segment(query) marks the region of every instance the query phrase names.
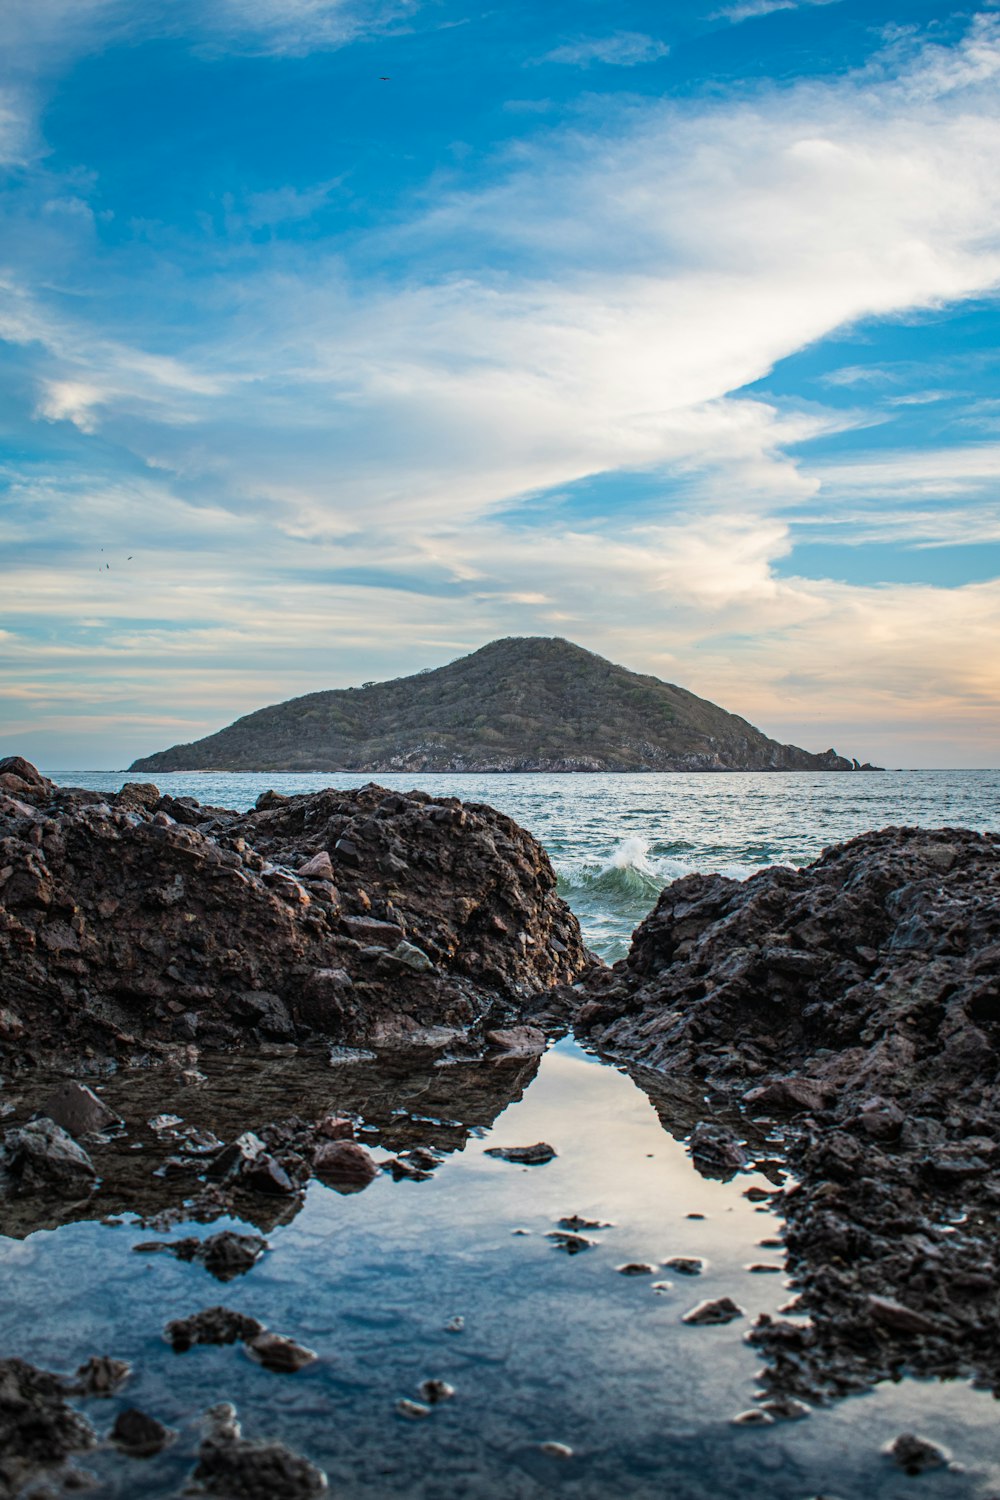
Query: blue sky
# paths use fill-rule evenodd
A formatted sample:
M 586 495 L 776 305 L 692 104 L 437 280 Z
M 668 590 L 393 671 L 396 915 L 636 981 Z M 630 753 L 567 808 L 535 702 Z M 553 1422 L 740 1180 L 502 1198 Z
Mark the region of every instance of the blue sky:
M 0 13 L 0 752 L 25 752 L 49 767 L 116 766 L 286 696 L 435 666 L 502 634 L 558 634 L 715 699 L 782 738 L 900 765 L 1000 765 L 1000 306 L 1000 10 L 878 0 L 556 1 L 478 9 L 448 0 L 7 0 Z

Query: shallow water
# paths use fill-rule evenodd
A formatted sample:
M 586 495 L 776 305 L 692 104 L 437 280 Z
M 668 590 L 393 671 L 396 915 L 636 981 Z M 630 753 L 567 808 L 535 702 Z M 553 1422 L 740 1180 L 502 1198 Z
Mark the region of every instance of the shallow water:
M 876 773 L 765 773 L 593 775 L 518 774 L 378 775 L 378 782 L 400 790 L 418 785 L 429 793 L 491 803 L 536 835 L 553 860 L 563 894 L 579 917 L 587 942 L 609 962 L 624 955 L 633 929 L 652 907 L 664 883 L 690 871 L 718 871 L 739 879 L 771 863 L 803 864 L 817 857 L 826 846 L 883 825 L 956 826 L 1000 831 L 1000 771 L 901 771 Z M 363 774 L 179 773 L 159 777 L 162 790 L 211 804 L 245 810 L 269 787 L 285 793 L 314 791 L 328 785 L 353 788 L 373 779 Z M 59 783 L 112 791 L 137 776 L 124 772 L 50 772 Z
M 198 1124 L 261 1123 L 279 1102 L 286 1113 L 364 1106 L 377 1156 L 424 1139 L 446 1154 L 430 1180 L 395 1182 L 385 1173 L 363 1192 L 345 1197 L 314 1182 L 302 1210 L 286 1223 L 264 1224 L 272 1250 L 250 1273 L 222 1287 L 201 1266 L 131 1252 L 150 1233 L 127 1214 L 109 1179 L 80 1220 L 0 1240 L 0 1348 L 51 1368 L 71 1370 L 94 1352 L 129 1359 L 136 1373 L 119 1397 L 83 1403 L 99 1432 L 108 1431 L 119 1408 L 135 1404 L 177 1429 L 176 1443 L 154 1460 L 125 1459 L 106 1449 L 79 1460 L 100 1482 L 100 1496 L 178 1495 L 193 1465 L 201 1412 L 218 1399 L 234 1401 L 248 1436 L 280 1437 L 328 1470 L 334 1496 L 457 1500 L 461 1497 L 633 1497 L 637 1500 L 802 1500 L 817 1493 L 849 1500 L 897 1500 L 909 1494 L 986 1498 L 1000 1483 L 994 1400 L 968 1388 L 906 1381 L 794 1422 L 759 1428 L 732 1426 L 732 1416 L 752 1405 L 759 1357 L 742 1339 L 750 1321 L 792 1295 L 783 1275 L 749 1273 L 747 1264 L 781 1258 L 758 1244 L 781 1230 L 775 1215 L 745 1197 L 747 1187 L 773 1185 L 754 1172 L 725 1183 L 702 1178 L 635 1082 L 566 1042 L 533 1063 L 380 1068 L 372 1062 L 323 1069 L 291 1059 L 218 1062 L 203 1088 L 171 1089 L 160 1074 L 108 1082 L 105 1095 L 129 1116 L 130 1140 L 143 1139 L 141 1114 L 163 1108 Z M 262 1370 L 236 1346 L 174 1353 L 161 1336 L 166 1321 L 221 1301 L 314 1348 L 320 1362 L 291 1377 Z M 905 1478 L 879 1450 L 901 1431 L 915 1429 L 953 1449 L 966 1471 Z M 429 1376 L 446 1379 L 457 1393 L 422 1422 L 407 1421 L 394 1408 Z M 596 1246 L 571 1258 L 545 1237 L 562 1215 L 612 1221 L 590 1235 Z M 680 1316 L 699 1300 L 726 1294 L 743 1306 L 748 1316 L 724 1327 L 688 1327 Z M 623 1261 L 659 1262 L 676 1253 L 709 1259 L 702 1277 L 619 1275 Z M 490 1145 L 523 1145 L 542 1139 L 559 1152 L 546 1166 L 523 1168 L 484 1155 Z M 177 1201 L 178 1189 L 153 1176 L 150 1157 L 141 1207 Z M 539 1447 L 549 1440 L 571 1445 L 571 1459 L 550 1458 Z M 207 1225 L 181 1222 L 171 1235 L 206 1234 Z M 672 1122 L 679 1134 L 691 1128 L 689 1107 Z M 446 1330 L 456 1314 L 466 1319 L 462 1333 Z M 659 1109 L 670 1124 L 672 1104 L 660 1096 Z

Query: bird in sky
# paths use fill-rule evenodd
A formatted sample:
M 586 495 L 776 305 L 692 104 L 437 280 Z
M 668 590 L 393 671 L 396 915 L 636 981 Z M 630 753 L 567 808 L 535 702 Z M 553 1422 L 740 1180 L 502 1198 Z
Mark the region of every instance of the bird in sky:
M 391 80 L 391 76 L 384 75 L 379 77 L 379 81 L 387 82 Z

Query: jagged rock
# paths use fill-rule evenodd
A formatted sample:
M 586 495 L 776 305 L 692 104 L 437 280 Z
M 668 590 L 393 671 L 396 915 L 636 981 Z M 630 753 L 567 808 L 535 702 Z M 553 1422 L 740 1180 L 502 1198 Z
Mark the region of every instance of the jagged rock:
M 770 1200 L 786 1218 L 785 1245 L 797 1290 L 796 1309 L 811 1319 L 808 1336 L 770 1318 L 760 1318 L 750 1338 L 772 1360 L 764 1379 L 776 1397 L 824 1401 L 885 1378 L 903 1366 L 919 1375 L 973 1375 L 1000 1389 L 1000 1288 L 994 1260 L 1000 1210 L 1000 835 L 959 830 L 884 829 L 835 846 L 805 869 L 769 868 L 740 883 L 717 875 L 688 876 L 665 888 L 651 916 L 636 930 L 629 956 L 609 971 L 591 971 L 576 990 L 577 1024 L 603 1050 L 669 1077 L 674 1091 L 682 1078 L 724 1110 L 756 1114 L 785 1111 L 783 1154 L 796 1181 Z
M 103 1355 L 92 1356 L 76 1370 L 74 1389 L 86 1395 L 104 1397 L 116 1394 L 129 1378 L 132 1372 L 130 1363 Z
M 91 1133 L 98 1133 L 122 1122 L 119 1118 L 89 1086 L 74 1081 L 67 1081 L 48 1096 L 41 1106 L 40 1114 L 52 1120 L 74 1138 Z
M 690 1135 L 688 1147 L 695 1164 L 703 1175 L 727 1180 L 746 1165 L 747 1159 L 744 1149 L 726 1128 L 709 1122 L 699 1122 Z
M 819 1111 L 824 1109 L 831 1100 L 832 1092 L 829 1087 L 812 1079 L 797 1077 L 786 1077 L 776 1079 L 766 1085 L 752 1089 L 743 1096 L 746 1104 L 760 1110 L 797 1111 Z
M 434 1405 L 453 1398 L 455 1394 L 455 1388 L 445 1381 L 438 1378 L 428 1378 L 422 1382 L 419 1389 L 422 1399 L 430 1405 Z
M 547 1043 L 546 1033 L 539 1028 L 532 1026 L 518 1026 L 491 1030 L 486 1033 L 486 1039 L 494 1048 L 514 1056 L 526 1056 L 539 1055 L 545 1052 Z
M 69 1134 L 52 1120 L 43 1117 L 6 1132 L 0 1158 L 0 1191 L 5 1183 L 13 1195 L 47 1192 L 64 1196 L 77 1196 L 90 1192 L 96 1180 L 96 1171 L 88 1154 Z
M 697 1257 L 673 1256 L 663 1262 L 664 1268 L 672 1270 L 676 1273 L 686 1276 L 697 1276 L 703 1274 L 708 1264 L 703 1258 Z
M 362 1045 L 376 1038 L 444 1028 L 459 1035 L 515 1016 L 529 996 L 575 978 L 589 962 L 574 918 L 559 896 L 551 863 L 534 838 L 487 806 L 417 793 L 395 794 L 375 785 L 289 797 L 267 794 L 245 814 L 158 794 L 152 785 L 134 783 L 112 797 L 53 785 L 33 772 L 22 796 L 0 795 L 0 964 L 4 979 L 0 1062 L 165 1056 L 181 1042 L 219 1049 L 268 1040 Z
M 254 1317 L 220 1306 L 215 1306 L 186 1317 L 172 1320 L 165 1326 L 165 1336 L 176 1352 L 183 1352 L 197 1344 L 223 1345 L 252 1339 L 264 1332 L 263 1325 Z
M 297 873 L 299 878 L 307 880 L 327 880 L 332 882 L 335 878 L 335 872 L 329 853 L 325 850 L 321 850 L 299 867 Z

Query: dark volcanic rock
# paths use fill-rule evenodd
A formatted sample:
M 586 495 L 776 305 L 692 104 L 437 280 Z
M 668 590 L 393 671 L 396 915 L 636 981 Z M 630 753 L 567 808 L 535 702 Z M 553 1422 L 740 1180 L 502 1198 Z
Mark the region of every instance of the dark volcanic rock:
M 77 1369 L 72 1389 L 77 1392 L 90 1396 L 105 1397 L 116 1394 L 129 1378 L 132 1372 L 131 1367 L 128 1362 L 105 1355 L 93 1355 Z
M 133 1251 L 141 1253 L 163 1252 L 172 1254 L 178 1259 L 189 1262 L 198 1261 L 218 1280 L 225 1282 L 249 1271 L 269 1248 L 267 1241 L 260 1236 L 241 1234 L 231 1231 L 222 1231 L 203 1239 L 188 1237 L 173 1241 L 144 1242 L 134 1246 Z
M 199 1460 L 193 1478 L 203 1491 L 232 1500 L 312 1500 L 327 1493 L 327 1480 L 322 1471 L 281 1443 L 246 1439 L 242 1435 L 233 1407 L 223 1404 L 209 1412 L 208 1432 L 199 1450 Z
M 155 1455 L 165 1447 L 173 1435 L 169 1429 L 155 1418 L 135 1408 L 129 1408 L 119 1413 L 110 1433 L 111 1441 L 124 1452 L 133 1457 L 146 1457 Z
M 0 1496 L 17 1495 L 32 1473 L 39 1469 L 57 1464 L 69 1455 L 96 1446 L 96 1435 L 88 1422 L 66 1403 L 67 1384 L 61 1377 L 35 1368 L 21 1359 L 0 1359 Z
M 223 1345 L 253 1339 L 264 1331 L 263 1325 L 253 1317 L 221 1306 L 215 1306 L 184 1318 L 174 1319 L 166 1324 L 165 1336 L 177 1352 L 183 1352 L 197 1344 Z
M 131 787 L 116 795 L 57 788 L 36 775 L 16 797 L 0 789 L 0 966 L 5 980 L 0 1025 L 0 1064 L 100 1055 L 139 1059 L 195 1042 L 202 1047 L 325 1039 L 341 1043 L 399 1040 L 430 1026 L 494 1031 L 517 1019 L 527 996 L 576 977 L 588 962 L 575 919 L 557 893 L 555 875 L 541 846 L 511 820 L 483 805 L 390 792 L 376 786 L 270 800 L 243 815 Z
M 98 1133 L 121 1123 L 120 1117 L 111 1110 L 89 1086 L 70 1080 L 52 1092 L 41 1105 L 40 1114 L 52 1120 L 75 1139 L 87 1134 Z
M 313 1155 L 313 1171 L 320 1181 L 342 1193 L 357 1192 L 364 1188 L 378 1176 L 378 1167 L 365 1147 L 353 1141 L 345 1140 L 322 1141 Z
M 971 1372 L 1000 1391 L 1000 1283 L 996 1263 L 1000 1204 L 1000 837 L 961 830 L 886 829 L 833 848 L 806 869 L 771 868 L 741 883 L 718 876 L 690 876 L 671 884 L 635 935 L 627 960 L 587 977 L 578 1024 L 600 1048 L 640 1065 L 640 1076 L 699 1080 L 717 1107 L 743 1110 L 749 1137 L 760 1117 L 782 1115 L 787 1154 L 799 1183 L 774 1199 L 786 1219 L 788 1262 L 799 1288 L 797 1309 L 813 1318 L 809 1329 L 763 1317 L 750 1336 L 774 1361 L 769 1380 L 780 1390 L 818 1399 L 863 1387 L 903 1368 L 949 1376 Z
M 532 1145 L 523 1147 L 500 1147 L 488 1148 L 483 1154 L 509 1162 L 524 1165 L 533 1165 L 546 1164 L 558 1155 L 552 1146 L 544 1142 L 539 1142 Z
M 285 1336 L 266 1330 L 255 1336 L 245 1340 L 246 1349 L 264 1368 L 279 1373 L 295 1373 L 316 1361 L 316 1353 Z

